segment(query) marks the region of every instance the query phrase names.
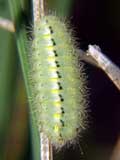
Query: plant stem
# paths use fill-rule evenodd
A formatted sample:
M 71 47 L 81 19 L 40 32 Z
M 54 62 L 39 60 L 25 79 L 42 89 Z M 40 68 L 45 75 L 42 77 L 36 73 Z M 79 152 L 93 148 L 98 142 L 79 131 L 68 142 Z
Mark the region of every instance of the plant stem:
M 4 160 L 3 153 L 4 155 L 4 147 L 6 139 L 10 125 L 11 121 L 11 117 L 14 107 L 14 93 L 15 93 L 17 69 L 18 64 L 16 60 L 17 60 L 17 57 L 15 53 L 16 50 L 15 49 L 13 34 L 12 34 L 1 29 L 0 30 L 0 159 Z M 3 17 L 9 18 L 8 7 L 7 2 L 3 0 L 1 0 L 0 3 L 0 15 Z
M 100 48 L 98 47 L 100 46 L 93 45 L 89 45 L 89 49 L 88 50 L 87 55 L 89 55 L 96 61 L 98 65 L 107 75 L 112 81 L 119 90 L 120 90 L 120 68 L 113 63 L 109 58 L 102 53 Z
M 24 18 L 23 16 L 22 18 L 21 1 L 19 0 L 10 0 L 9 2 L 10 10 L 13 22 L 14 22 L 16 29 L 15 35 L 20 59 L 23 75 L 26 89 L 29 102 L 30 110 L 31 112 L 31 106 L 32 108 L 30 97 L 31 99 L 32 95 L 31 89 L 29 83 L 29 74 L 30 70 L 28 59 L 28 48 L 30 48 L 26 45 L 28 45 L 27 41 L 28 41 L 27 37 L 26 32 L 23 26 L 25 25 Z M 32 144 L 33 154 L 34 160 L 40 160 L 40 153 L 39 147 L 40 149 L 39 138 L 39 134 L 37 129 L 32 120 L 32 118 L 30 115 L 30 121 L 32 137 Z
M 52 144 L 51 144 L 49 139 L 48 138 L 45 134 L 41 132 L 39 135 L 40 137 L 40 147 L 41 145 L 40 150 L 40 154 L 41 160 L 52 160 L 53 158 Z M 40 23 L 41 16 L 42 18 L 45 14 L 44 5 L 44 0 L 33 0 L 33 15 L 34 27 L 39 23 Z
M 33 13 L 34 25 L 36 25 L 36 23 L 40 21 L 41 20 L 39 19 L 45 15 L 44 6 L 44 0 L 33 0 Z

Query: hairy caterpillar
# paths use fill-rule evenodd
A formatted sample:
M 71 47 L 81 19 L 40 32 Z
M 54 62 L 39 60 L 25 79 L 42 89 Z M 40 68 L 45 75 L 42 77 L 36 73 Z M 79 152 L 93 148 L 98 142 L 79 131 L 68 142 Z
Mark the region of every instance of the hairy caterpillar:
M 78 55 L 76 54 L 76 50 L 75 43 L 71 37 L 71 33 L 68 33 L 68 30 L 65 24 L 55 16 L 44 16 L 40 21 L 35 27 L 33 32 L 34 38 L 32 45 L 32 54 L 30 57 L 31 75 L 30 73 L 31 79 L 31 83 L 33 95 L 32 99 L 33 107 L 32 109 L 34 113 L 34 119 L 35 119 L 40 132 L 44 132 L 48 137 L 51 141 L 54 146 L 59 147 L 63 146 L 68 142 L 72 142 L 77 136 L 81 130 L 84 126 L 85 108 L 86 101 L 85 98 L 86 92 L 84 84 L 85 84 L 85 80 L 82 69 L 79 65 L 78 59 Z

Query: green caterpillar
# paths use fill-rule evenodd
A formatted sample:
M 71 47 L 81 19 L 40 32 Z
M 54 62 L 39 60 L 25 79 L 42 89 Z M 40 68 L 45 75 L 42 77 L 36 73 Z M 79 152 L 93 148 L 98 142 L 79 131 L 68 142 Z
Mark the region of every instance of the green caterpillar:
M 86 94 L 85 79 L 82 68 L 79 63 L 79 58 L 76 51 L 75 43 L 71 36 L 71 33 L 68 33 L 68 29 L 64 23 L 60 19 L 55 16 L 44 16 L 40 21 L 35 27 L 33 33 L 34 37 L 32 45 L 32 54 L 30 57 L 31 75 L 30 73 L 31 79 L 31 83 L 33 95 L 32 100 L 33 105 L 32 112 L 34 112 L 34 118 L 36 121 L 39 131 L 39 132 L 43 132 L 47 135 L 51 142 L 55 147 L 61 147 L 67 143 L 71 143 L 77 136 L 81 130 L 84 126 L 86 100 L 85 96 Z

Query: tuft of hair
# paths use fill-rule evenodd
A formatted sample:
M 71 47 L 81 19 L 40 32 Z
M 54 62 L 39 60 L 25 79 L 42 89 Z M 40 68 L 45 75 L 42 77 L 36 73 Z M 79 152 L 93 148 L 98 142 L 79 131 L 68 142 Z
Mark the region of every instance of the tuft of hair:
M 33 95 L 32 100 L 32 111 L 35 122 L 38 128 L 39 132 L 44 132 L 48 137 L 55 148 L 60 148 L 64 145 L 74 143 L 76 137 L 81 134 L 81 130 L 85 129 L 86 119 L 86 98 L 87 94 L 86 83 L 86 77 L 84 73 L 83 66 L 79 61 L 79 56 L 76 52 L 76 47 L 74 39 L 66 24 L 57 17 L 55 16 L 49 15 L 41 18 L 40 22 L 35 26 L 33 32 L 32 53 L 30 56 L 30 63 L 31 71 L 30 75 L 31 85 Z

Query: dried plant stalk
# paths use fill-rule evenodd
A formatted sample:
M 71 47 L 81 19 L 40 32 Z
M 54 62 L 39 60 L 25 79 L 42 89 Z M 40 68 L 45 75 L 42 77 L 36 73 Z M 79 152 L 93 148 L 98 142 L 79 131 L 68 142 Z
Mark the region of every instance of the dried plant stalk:
M 120 71 L 119 67 L 118 67 L 107 57 L 103 54 L 98 46 L 94 45 L 89 45 L 89 49 L 88 50 L 87 55 L 92 57 L 97 63 L 98 67 L 100 67 L 108 76 L 119 90 L 120 90 Z

